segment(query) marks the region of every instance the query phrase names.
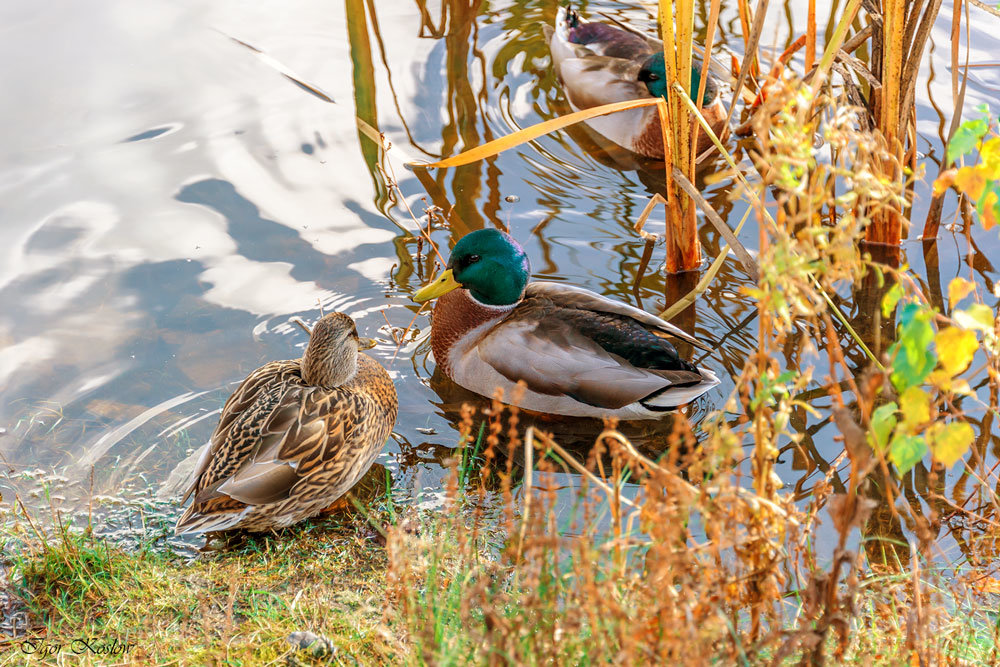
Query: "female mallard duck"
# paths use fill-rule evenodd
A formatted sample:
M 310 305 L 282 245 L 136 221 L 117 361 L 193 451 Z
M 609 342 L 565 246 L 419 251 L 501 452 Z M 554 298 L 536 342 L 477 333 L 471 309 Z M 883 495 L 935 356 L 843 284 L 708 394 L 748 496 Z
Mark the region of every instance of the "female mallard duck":
M 552 56 L 554 69 L 562 82 L 571 106 L 579 110 L 617 102 L 652 97 L 666 97 L 667 85 L 662 43 L 614 25 L 583 21 L 575 11 L 567 7 L 560 7 L 554 27 L 543 26 Z M 618 145 L 650 158 L 664 159 L 662 133 L 657 108 L 652 106 L 613 113 L 585 121 L 595 130 Z M 704 91 L 702 114 L 717 136 L 722 137 L 727 115 L 720 96 L 717 82 L 709 74 Z M 693 60 L 691 83 L 692 99 L 696 96 L 700 79 L 701 61 L 696 56 Z M 713 144 L 704 131 L 698 133 L 697 153 L 701 153 Z
M 719 382 L 715 375 L 680 358 L 672 344 L 664 338 L 667 334 L 704 348 L 702 343 L 658 317 L 583 289 L 550 282 L 529 282 L 529 262 L 523 249 L 511 236 L 492 228 L 466 234 L 455 246 L 445 272 L 413 296 L 418 302 L 438 298 L 433 314 L 431 344 L 435 359 L 445 374 L 462 387 L 490 397 L 499 386 L 507 401 L 534 411 L 571 416 L 655 419 L 674 407 L 689 402 Z M 523 389 L 515 387 L 519 380 L 527 385 Z
M 375 344 L 359 338 L 353 319 L 344 313 L 330 313 L 316 323 L 302 359 L 271 362 L 250 373 L 224 405 L 219 424 L 196 468 L 194 482 L 181 501 L 193 494 L 193 503 L 177 522 L 176 534 L 240 529 L 255 532 L 284 527 L 320 513 L 351 488 L 370 467 L 386 441 L 396 420 L 398 404 L 395 388 L 386 371 L 372 358 L 358 352 Z

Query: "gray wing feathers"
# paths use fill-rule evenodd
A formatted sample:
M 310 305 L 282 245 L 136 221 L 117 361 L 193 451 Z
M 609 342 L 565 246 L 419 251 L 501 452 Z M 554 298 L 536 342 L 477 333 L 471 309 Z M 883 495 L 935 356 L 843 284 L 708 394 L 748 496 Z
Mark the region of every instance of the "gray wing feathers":
M 548 318 L 541 324 L 507 322 L 489 333 L 477 347 L 480 358 L 513 383 L 522 379 L 532 391 L 550 395 L 567 395 L 579 401 L 602 408 L 615 409 L 631 404 L 672 384 L 663 372 L 638 369 L 616 355 L 610 354 L 590 339 L 573 331 L 572 327 L 554 318 Z M 697 381 L 701 376 L 688 372 L 683 381 Z M 674 376 L 683 371 L 670 371 Z M 510 350 L 517 350 L 517 354 L 510 354 Z
M 629 317 L 647 326 L 685 341 L 705 351 L 712 351 L 711 347 L 703 343 L 693 336 L 654 315 L 624 303 L 612 300 L 583 288 L 557 283 L 540 281 L 529 283 L 525 295 L 525 299 L 536 297 L 546 298 L 557 304 L 568 307 L 616 314 Z

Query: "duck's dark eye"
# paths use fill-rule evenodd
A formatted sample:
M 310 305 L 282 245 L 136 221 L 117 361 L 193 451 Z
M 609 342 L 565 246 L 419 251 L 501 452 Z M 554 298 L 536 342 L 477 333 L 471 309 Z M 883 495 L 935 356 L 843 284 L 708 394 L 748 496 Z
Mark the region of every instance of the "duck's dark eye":
M 468 264 L 471 264 L 480 261 L 481 257 L 481 256 L 477 254 L 473 254 L 473 255 L 468 256 L 467 261 Z
M 646 78 L 650 81 L 655 81 L 659 79 L 658 75 L 654 73 L 649 73 Z

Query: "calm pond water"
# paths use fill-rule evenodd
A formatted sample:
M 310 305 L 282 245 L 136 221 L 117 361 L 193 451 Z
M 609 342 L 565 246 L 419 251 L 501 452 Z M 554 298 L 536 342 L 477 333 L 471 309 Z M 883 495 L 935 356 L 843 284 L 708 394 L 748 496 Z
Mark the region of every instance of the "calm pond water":
M 172 521 L 178 511 L 169 499 L 169 474 L 210 436 L 224 400 L 245 375 L 267 360 L 299 356 L 307 339 L 289 317 L 317 318 L 319 306 L 351 313 L 363 334 L 383 339 L 372 353 L 391 370 L 401 398 L 398 426 L 380 461 L 393 475 L 395 496 L 403 502 L 438 492 L 458 436 L 454 408 L 465 396 L 437 374 L 429 356 L 429 321 L 409 297 L 435 270 L 425 245 L 418 261 L 417 224 L 388 183 L 391 176 L 423 226 L 431 205 L 433 236 L 442 248 L 471 229 L 507 226 L 529 251 L 535 277 L 574 283 L 634 304 L 632 289 L 644 245 L 631 226 L 662 179 L 654 163 L 638 160 L 579 126 L 473 165 L 431 173 L 410 171 L 358 133 L 356 116 L 376 127 L 408 156 L 435 160 L 568 111 L 551 69 L 541 27 L 556 16 L 554 0 L 522 2 L 422 1 L 148 2 L 59 0 L 0 8 L 2 79 L 9 101 L 0 112 L 5 134 L 0 157 L 0 450 L 8 474 L 0 480 L 4 510 L 18 491 L 29 505 L 48 506 L 39 486 L 45 480 L 56 505 L 70 511 L 88 507 L 92 495 L 144 508 L 141 520 Z M 721 345 L 704 361 L 724 382 L 687 410 L 695 421 L 722 405 L 757 335 L 752 306 L 738 291 L 751 280 L 735 262 L 727 262 L 709 290 L 677 322 Z M 942 230 L 933 262 L 915 239 L 904 246 L 907 261 L 936 289 L 971 270 L 989 290 L 997 279 L 998 235 L 959 226 Z M 917 93 L 919 150 L 937 159 L 950 118 L 950 3 L 945 3 Z M 831 425 L 802 413 L 796 426 L 806 434 L 802 451 L 785 450 L 778 471 L 788 487 L 804 495 L 842 451 Z M 998 20 L 974 8 L 972 63 L 994 63 L 972 70 L 965 109 L 1000 100 Z M 663 309 L 665 291 L 683 295 L 695 277 L 662 279 L 660 247 L 639 287 L 640 304 L 654 313 Z M 763 42 L 781 49 L 802 30 L 806 3 L 773 6 Z M 602 11 L 652 33 L 649 2 L 580 2 L 586 16 Z M 863 286 L 843 286 L 843 309 L 859 328 L 869 321 Z M 253 45 L 335 100 L 333 104 L 296 85 L 232 37 Z M 706 196 L 734 226 L 746 208 L 718 185 L 705 187 Z M 724 2 L 721 43 L 738 53 L 742 47 L 735 2 Z M 905 481 L 906 499 L 929 511 L 925 469 Z M 910 529 L 883 511 L 870 531 L 909 540 Z M 997 428 L 987 419 L 980 443 L 988 471 L 998 454 Z M 821 379 L 826 365 L 788 345 L 787 365 L 814 364 Z M 942 526 L 964 550 L 976 533 L 946 520 Z M 970 480 L 956 468 L 945 475 L 945 495 L 953 494 Z M 930 196 L 920 185 L 913 217 L 921 226 Z M 701 233 L 709 259 L 722 245 L 710 226 Z M 863 356 L 842 334 L 854 367 L 863 367 Z M 740 238 L 752 250 L 758 231 L 749 224 Z M 404 330 L 413 322 L 398 352 L 389 329 Z M 943 219 L 954 220 L 954 201 L 948 201 Z

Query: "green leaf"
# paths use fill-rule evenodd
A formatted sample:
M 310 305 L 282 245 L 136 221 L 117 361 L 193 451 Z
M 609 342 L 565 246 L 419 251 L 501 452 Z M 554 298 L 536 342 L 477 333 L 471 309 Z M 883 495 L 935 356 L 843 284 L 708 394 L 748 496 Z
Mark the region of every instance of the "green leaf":
M 974 431 L 971 425 L 965 422 L 952 422 L 947 425 L 936 423 L 927 432 L 928 439 L 931 443 L 931 447 L 934 458 L 949 467 L 953 465 L 963 457 L 972 445 L 975 437 Z
M 887 291 L 883 297 L 881 306 L 882 310 L 882 314 L 884 318 L 888 318 L 896 306 L 903 294 L 903 289 L 900 283 L 897 282 Z
M 926 442 L 922 436 L 914 435 L 897 435 L 892 441 L 890 448 L 890 460 L 895 464 L 900 477 L 910 470 L 921 460 L 928 449 Z
M 901 310 L 899 314 L 899 327 L 904 328 L 910 326 L 914 320 L 924 313 L 925 309 L 921 304 L 913 302 L 905 305 Z
M 980 119 L 968 121 L 962 124 L 956 131 L 947 147 L 946 158 L 948 162 L 953 162 L 959 157 L 967 154 L 974 150 L 985 135 L 989 127 L 987 121 Z
M 897 390 L 902 393 L 907 388 L 920 385 L 937 364 L 937 358 L 931 344 L 934 338 L 934 331 L 929 322 L 934 313 L 924 306 L 916 303 L 908 303 L 901 309 L 898 339 L 888 350 L 893 366 L 892 381 Z
M 978 347 L 978 341 L 974 332 L 969 330 L 955 327 L 949 327 L 938 332 L 935 338 L 936 347 L 941 364 L 945 371 L 953 376 L 962 373 L 971 362 Z
M 966 329 L 974 329 L 986 332 L 992 332 L 994 328 L 994 314 L 991 308 L 983 304 L 974 304 L 965 310 L 956 311 L 953 315 L 953 319 Z
M 873 411 L 870 422 L 875 439 L 875 451 L 880 453 L 884 452 L 891 434 L 897 423 L 895 413 L 898 407 L 895 402 L 891 402 L 883 405 Z
M 914 386 L 907 389 L 899 396 L 899 408 L 903 416 L 901 427 L 902 431 L 916 431 L 918 427 L 930 421 L 930 401 L 928 396 L 919 386 Z

